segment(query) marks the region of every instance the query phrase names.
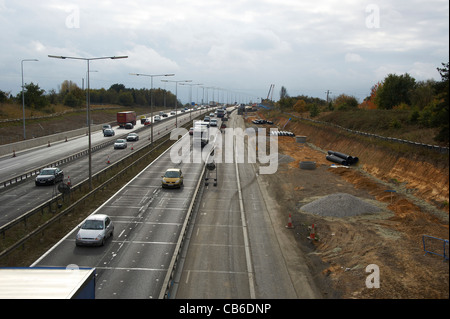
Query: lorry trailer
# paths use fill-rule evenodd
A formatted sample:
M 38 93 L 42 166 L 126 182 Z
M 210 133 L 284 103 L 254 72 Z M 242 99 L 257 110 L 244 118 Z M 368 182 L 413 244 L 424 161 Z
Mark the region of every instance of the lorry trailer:
M 122 112 L 118 112 L 117 115 L 117 122 L 120 127 L 124 127 L 127 123 L 131 123 L 134 125 L 136 125 L 136 113 L 133 111 L 126 111 Z
M 0 268 L 0 299 L 95 299 L 95 288 L 96 268 L 79 268 L 74 265 L 71 267 L 28 267 Z

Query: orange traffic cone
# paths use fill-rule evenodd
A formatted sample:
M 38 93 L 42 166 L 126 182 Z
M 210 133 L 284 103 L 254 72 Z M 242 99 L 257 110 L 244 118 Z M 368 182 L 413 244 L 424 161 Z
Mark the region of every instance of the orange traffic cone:
M 310 237 L 309 235 L 308 239 L 315 240 L 315 228 L 313 223 L 310 230 Z
M 11 157 L 16 157 L 15 150 L 13 150 L 13 156 Z
M 291 214 L 289 214 L 288 223 L 285 227 L 289 229 L 295 228 L 294 227 L 292 221 Z
M 106 163 L 109 164 L 110 164 L 110 162 L 109 155 Z
M 133 144 L 132 143 L 131 150 L 134 150 Z
M 50 141 L 48 141 L 48 146 L 46 147 L 50 147 Z
M 68 180 L 67 185 L 70 186 L 71 186 L 70 176 L 68 176 Z

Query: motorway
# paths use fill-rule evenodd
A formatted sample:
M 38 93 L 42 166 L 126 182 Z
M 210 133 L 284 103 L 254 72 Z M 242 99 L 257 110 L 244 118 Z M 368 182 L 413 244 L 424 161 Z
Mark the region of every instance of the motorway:
M 106 214 L 110 216 L 115 226 L 114 235 L 103 247 L 76 247 L 75 242 L 76 228 L 71 232 L 52 249 L 39 259 L 33 266 L 53 266 L 66 267 L 70 265 L 76 265 L 80 267 L 95 267 L 97 270 L 96 299 L 158 298 L 181 230 L 194 190 L 203 168 L 202 164 L 182 164 L 178 166 L 173 164 L 170 159 L 170 152 L 166 152 L 157 159 L 93 213 L 98 214 Z M 161 189 L 161 175 L 170 167 L 180 167 L 184 175 L 184 186 L 180 189 Z
M 16 157 L 6 156 L 0 158 L 0 180 L 5 180 L 13 176 L 17 176 L 27 171 L 45 166 L 50 163 L 86 149 L 88 142 L 87 136 L 71 139 L 67 142 L 54 143 L 51 147 L 44 146 L 35 148 L 17 153 Z M 1 209 L 0 220 L 0 227 L 59 194 L 56 187 L 48 186 L 35 187 L 33 176 L 25 181 L 0 192 L 0 205 Z M 139 133 L 140 138 L 138 142 L 128 142 L 128 148 L 115 150 L 112 145 L 92 152 L 92 170 L 94 174 L 108 166 L 107 161 L 114 163 L 124 157 L 131 152 L 131 147 L 136 150 L 150 144 L 150 126 Z M 82 156 L 75 160 L 58 166 L 64 171 L 65 183 L 70 177 L 70 183 L 74 185 L 88 178 L 88 156 Z M 133 130 L 115 128 L 116 135 L 112 137 L 104 137 L 102 131 L 92 132 L 91 137 L 92 147 L 108 140 L 113 141 L 143 127 L 139 121 Z M 175 116 L 171 116 L 160 122 L 154 122 L 154 142 L 175 127 Z M 178 124 L 183 125 L 191 118 L 210 111 L 202 110 L 201 111 L 187 112 L 178 114 Z
M 245 163 L 218 163 L 217 187 L 211 181 L 204 189 L 201 202 L 189 236 L 189 244 L 184 249 L 182 262 L 175 280 L 172 298 L 254 299 L 270 299 L 315 298 L 318 294 L 305 278 L 294 278 L 302 275 L 301 267 L 294 270 L 294 274 L 289 270 L 275 230 L 277 223 L 273 221 L 270 212 L 272 208 L 269 197 L 265 192 L 267 185 L 263 184 L 258 175 L 257 164 Z M 228 122 L 229 127 L 238 127 L 245 128 L 242 118 L 234 114 Z M 283 228 L 284 233 L 289 231 Z M 235 149 L 236 155 L 239 149 Z
M 146 299 L 161 298 L 165 291 L 165 282 L 171 269 L 171 264 L 197 185 L 203 185 L 200 189 L 201 194 L 192 218 L 171 285 L 171 289 L 166 298 L 315 298 L 319 295 L 310 280 L 306 265 L 297 257 L 298 251 L 290 257 L 283 247 L 283 241 L 289 232 L 283 226 L 281 231 L 271 213 L 275 206 L 267 194 L 267 187 L 257 174 L 258 164 L 246 163 L 217 163 L 217 187 L 211 179 L 207 187 L 200 182 L 205 163 L 173 163 L 168 150 L 148 166 L 92 214 L 109 214 L 115 226 L 114 235 L 101 247 L 77 247 L 75 243 L 76 227 L 30 266 L 37 267 L 93 267 L 97 268 L 96 287 L 96 299 Z M 184 186 L 180 189 L 161 189 L 161 176 L 165 170 L 173 167 L 181 168 L 184 175 Z M 227 127 L 245 127 L 241 116 L 232 113 Z M 215 177 L 215 173 L 209 173 L 210 178 Z M 293 268 L 292 259 L 297 259 Z

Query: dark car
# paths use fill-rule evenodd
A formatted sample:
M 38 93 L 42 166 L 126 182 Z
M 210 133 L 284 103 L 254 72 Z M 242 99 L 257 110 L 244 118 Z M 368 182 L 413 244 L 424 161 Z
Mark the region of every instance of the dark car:
M 133 127 L 134 127 L 132 123 L 126 123 L 125 125 L 125 129 L 133 129 Z
M 109 136 L 113 136 L 115 135 L 115 131 L 112 129 L 106 129 L 103 131 L 104 137 Z
M 64 177 L 63 171 L 60 169 L 56 167 L 52 168 L 45 168 L 41 170 L 40 174 L 36 177 L 35 182 L 36 186 L 44 185 L 53 184 L 53 185 L 61 181 L 63 181 Z

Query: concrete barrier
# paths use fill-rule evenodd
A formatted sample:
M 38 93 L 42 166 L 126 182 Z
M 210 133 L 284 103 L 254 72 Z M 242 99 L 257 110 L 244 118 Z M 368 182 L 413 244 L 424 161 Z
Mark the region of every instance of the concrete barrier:
M 68 139 L 81 136 L 86 136 L 88 131 L 87 127 L 79 129 L 41 137 L 31 139 L 9 144 L 0 145 L 0 156 L 10 155 L 13 156 L 13 152 L 17 152 L 28 149 L 41 146 L 63 141 L 67 138 Z M 91 125 L 91 133 L 102 129 L 102 123 L 97 125 Z

